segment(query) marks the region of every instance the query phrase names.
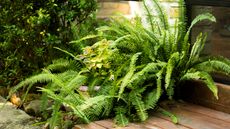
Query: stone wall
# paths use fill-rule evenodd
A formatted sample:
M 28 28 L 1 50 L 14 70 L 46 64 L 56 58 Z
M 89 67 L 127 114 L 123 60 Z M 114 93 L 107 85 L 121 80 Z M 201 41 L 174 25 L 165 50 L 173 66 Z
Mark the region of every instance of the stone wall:
M 120 13 L 124 15 L 130 15 L 131 11 L 130 13 L 130 7 L 129 2 L 125 1 L 127 2 L 100 2 L 99 5 L 100 9 L 98 11 L 98 15 L 97 13 L 98 18 L 106 18 L 111 16 L 117 13 Z

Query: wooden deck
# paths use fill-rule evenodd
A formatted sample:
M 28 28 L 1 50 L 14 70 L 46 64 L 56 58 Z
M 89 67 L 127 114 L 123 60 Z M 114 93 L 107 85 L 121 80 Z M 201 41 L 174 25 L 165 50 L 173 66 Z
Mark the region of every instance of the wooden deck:
M 175 104 L 166 104 L 165 103 L 164 108 L 173 113 L 179 118 L 179 124 L 175 124 L 171 122 L 170 118 L 169 118 L 158 113 L 152 113 L 150 118 L 145 122 L 141 123 L 131 123 L 126 127 L 116 127 L 112 120 L 104 120 L 93 122 L 87 125 L 77 125 L 72 129 L 230 129 L 230 114 L 225 113 L 214 110 L 200 106 L 188 103 L 180 102 L 179 102 Z

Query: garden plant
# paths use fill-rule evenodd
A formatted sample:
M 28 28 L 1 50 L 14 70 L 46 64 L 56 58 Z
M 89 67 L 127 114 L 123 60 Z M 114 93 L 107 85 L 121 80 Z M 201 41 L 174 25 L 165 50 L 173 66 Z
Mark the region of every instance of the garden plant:
M 52 60 L 62 57 L 63 54 L 53 49 L 54 45 L 67 50 L 76 52 L 76 47 L 68 43 L 83 36 L 87 33 L 89 34 L 93 27 L 96 26 L 95 17 L 94 13 L 97 8 L 97 4 L 96 0 L 1 0 L 0 3 L 0 50 L 0 86 L 5 87 L 10 87 L 15 85 L 30 75 L 35 74 L 41 71 L 40 69 L 47 65 L 51 63 Z
M 56 60 L 50 65 L 44 68 L 42 73 L 30 77 L 21 82 L 11 90 L 11 94 L 24 87 L 29 91 L 32 86 L 37 83 L 48 84 L 38 88 L 42 94 L 41 98 L 44 103 L 42 108 L 44 117 L 52 128 L 57 126 L 63 127 L 62 121 L 70 120 L 76 123 L 88 123 L 91 121 L 113 117 L 117 125 L 125 126 L 131 121 L 145 121 L 148 117 L 148 111 L 152 110 L 156 110 L 160 108 L 158 104 L 163 97 L 167 96 L 171 101 L 174 97 L 175 88 L 182 85 L 185 80 L 202 80 L 212 92 L 214 96 L 218 99 L 218 92 L 210 73 L 215 72 L 220 72 L 230 76 L 230 61 L 222 57 L 204 57 L 201 53 L 205 45 L 206 34 L 200 33 L 197 37 L 195 43 L 190 43 L 189 36 L 192 27 L 198 22 L 205 20 L 215 22 L 215 17 L 208 13 L 199 15 L 192 21 L 191 25 L 187 28 L 184 4 L 183 0 L 179 1 L 180 16 L 174 25 L 170 25 L 166 13 L 157 0 L 152 0 L 150 5 L 155 7 L 156 13 L 147 6 L 145 0 L 143 2 L 146 12 L 146 19 L 147 23 L 143 24 L 142 19 L 138 17 L 131 20 L 121 16 L 112 18 L 109 24 L 98 28 L 98 34 L 94 35 L 89 35 L 79 40 L 70 42 L 82 48 L 82 52 L 76 55 L 61 48 L 55 48 L 66 54 L 69 58 L 63 58 Z M 90 46 L 82 47 L 81 43 L 92 38 L 98 39 L 96 43 Z M 51 99 L 53 101 L 52 110 L 52 115 L 46 114 L 47 104 Z M 175 123 L 178 120 L 173 119 Z

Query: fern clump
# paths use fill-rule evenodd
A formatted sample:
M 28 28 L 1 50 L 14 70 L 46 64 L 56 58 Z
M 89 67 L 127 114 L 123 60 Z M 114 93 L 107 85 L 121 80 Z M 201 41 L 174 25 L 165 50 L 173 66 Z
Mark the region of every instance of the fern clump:
M 47 82 L 45 86 L 40 88 L 44 98 L 48 98 L 54 101 L 52 117 L 51 115 L 49 121 L 51 127 L 57 126 L 59 118 L 60 120 L 63 105 L 71 109 L 70 112 L 77 117 L 76 122 L 83 122 L 88 123 L 93 120 L 101 119 L 109 117 L 114 117 L 117 124 L 121 126 L 125 126 L 131 121 L 145 121 L 148 117 L 148 111 L 151 109 L 156 109 L 161 96 L 168 96 L 169 99 L 173 99 L 175 88 L 187 80 L 200 80 L 204 82 L 213 93 L 213 95 L 218 99 L 218 92 L 210 73 L 215 72 L 220 72 L 230 76 L 230 61 L 222 57 L 204 57 L 200 54 L 205 45 L 206 35 L 201 33 L 197 38 L 195 43 L 190 44 L 188 39 L 192 27 L 198 22 L 204 20 L 209 20 L 215 22 L 215 17 L 208 13 L 197 16 L 186 31 L 186 24 L 184 4 L 183 0 L 179 0 L 180 8 L 180 17 L 173 27 L 171 26 L 163 9 L 157 0 L 152 0 L 151 4 L 157 9 L 157 15 L 151 12 L 144 0 L 144 6 L 146 9 L 147 25 L 143 25 L 140 18 L 129 20 L 123 17 L 116 18 L 112 19 L 109 25 L 98 28 L 99 34 L 94 36 L 90 35 L 80 40 L 71 42 L 79 44 L 83 40 L 97 37 L 101 40 L 91 46 L 83 47 L 83 54 L 75 55 L 64 50 L 58 49 L 66 53 L 72 58 L 71 60 L 61 59 L 57 61 L 45 68 L 42 73 L 31 77 L 18 84 L 12 92 L 27 85 L 29 90 L 33 84 Z M 169 113 L 165 113 L 174 119 L 172 120 L 177 122 L 174 116 Z M 86 90 L 81 90 L 83 86 Z M 162 112 L 166 111 L 160 108 Z M 48 99 L 43 100 L 48 102 Z

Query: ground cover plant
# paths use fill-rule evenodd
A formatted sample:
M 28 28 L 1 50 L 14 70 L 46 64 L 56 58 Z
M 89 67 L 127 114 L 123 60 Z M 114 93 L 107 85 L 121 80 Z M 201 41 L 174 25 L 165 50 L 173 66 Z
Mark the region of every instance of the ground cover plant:
M 89 123 L 90 121 L 113 117 L 116 123 L 121 126 L 125 126 L 131 121 L 145 121 L 148 117 L 148 110 L 157 110 L 159 107 L 158 103 L 162 96 L 168 96 L 169 99 L 173 99 L 175 88 L 179 86 L 186 80 L 202 80 L 212 92 L 214 96 L 218 99 L 218 94 L 217 89 L 210 75 L 211 72 L 220 72 L 230 76 L 230 61 L 222 57 L 205 57 L 201 56 L 201 52 L 205 44 L 206 34 L 200 34 L 195 43 L 189 43 L 189 35 L 192 27 L 198 22 L 204 20 L 209 20 L 215 23 L 215 18 L 209 13 L 198 15 L 192 22 L 188 30 L 186 27 L 186 22 L 184 4 L 182 0 L 179 1 L 180 9 L 180 17 L 173 27 L 168 23 L 167 15 L 157 0 L 152 0 L 151 2 L 158 14 L 153 13 L 144 1 L 144 6 L 146 9 L 146 16 L 147 24 L 143 25 L 140 18 L 130 20 L 123 17 L 114 18 L 109 25 L 100 27 L 97 35 L 90 35 L 80 40 L 71 42 L 80 47 L 81 41 L 96 37 L 99 41 L 90 46 L 82 47 L 82 53 L 76 55 L 62 49 L 56 48 L 68 55 L 70 59 L 59 59 L 54 61 L 39 74 L 26 79 L 18 84 L 11 92 L 12 93 L 23 87 L 27 87 L 28 92 L 35 83 L 46 83 L 48 84 L 38 89 L 43 93 L 41 98 L 44 102 L 43 107 L 43 116 L 48 122 L 51 128 L 58 126 L 63 129 L 63 123 L 68 120 L 78 123 Z M 52 116 L 46 112 L 47 102 L 53 100 L 52 111 Z M 173 122 L 178 122 L 175 118 Z
M 85 33 L 91 33 L 92 28 L 96 25 L 94 13 L 96 11 L 97 5 L 96 0 L 26 0 L 1 0 L 0 3 L 0 55 L 0 86 L 5 87 L 10 87 L 15 85 L 23 79 L 29 75 L 40 72 L 40 69 L 49 64 L 54 59 L 60 58 L 62 54 L 52 48 L 56 46 L 67 49 L 70 51 L 74 50 L 76 53 L 76 47 L 72 46 L 68 43 L 72 40 L 78 39 L 80 37 Z

